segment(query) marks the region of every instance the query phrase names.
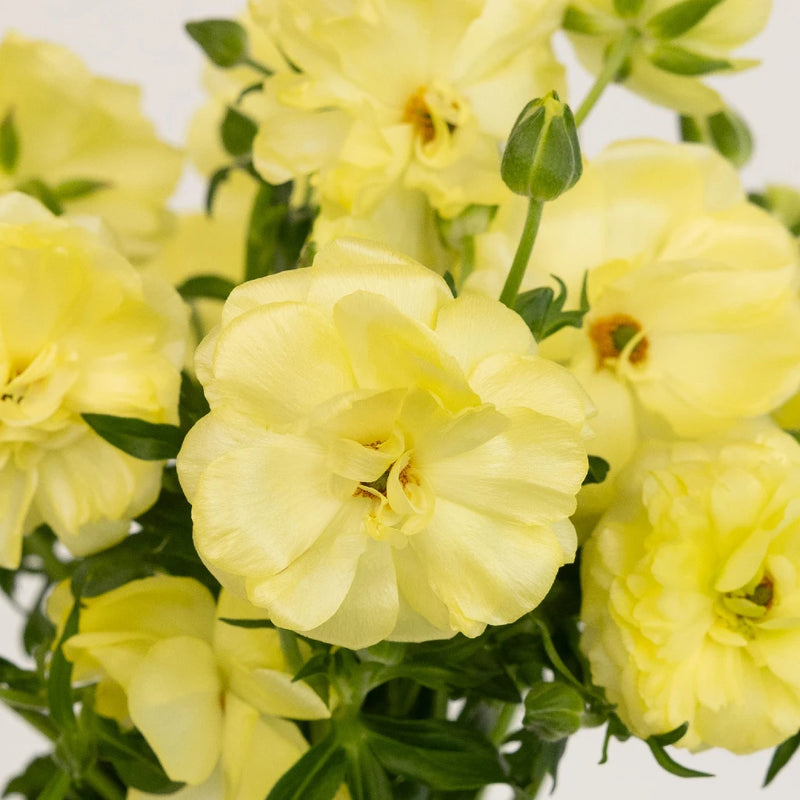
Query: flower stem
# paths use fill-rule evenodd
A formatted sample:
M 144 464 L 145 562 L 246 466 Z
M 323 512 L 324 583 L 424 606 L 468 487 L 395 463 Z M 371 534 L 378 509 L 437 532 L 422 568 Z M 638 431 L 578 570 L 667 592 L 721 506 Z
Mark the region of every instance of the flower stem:
M 99 795 L 106 800 L 124 800 L 125 796 L 125 792 L 119 788 L 116 782 L 103 771 L 99 766 L 95 765 L 88 770 L 84 777 L 86 783 Z
M 580 126 L 601 96 L 608 84 L 614 81 L 640 34 L 636 29 L 629 27 L 611 49 L 607 56 L 602 70 L 578 109 L 575 113 L 574 118 L 576 126 Z
M 532 199 L 529 202 L 528 212 L 523 230 L 511 268 L 500 296 L 500 301 L 513 310 L 515 305 L 518 293 L 524 276 L 537 234 L 544 202 Z

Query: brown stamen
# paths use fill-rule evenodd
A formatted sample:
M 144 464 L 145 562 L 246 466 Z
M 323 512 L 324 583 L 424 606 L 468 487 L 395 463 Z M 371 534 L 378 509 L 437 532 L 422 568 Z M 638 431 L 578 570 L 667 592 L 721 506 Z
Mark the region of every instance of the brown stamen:
M 589 331 L 589 335 L 597 355 L 597 365 L 598 369 L 602 368 L 607 360 L 618 358 L 629 342 L 642 331 L 642 326 L 636 319 L 628 315 L 619 313 L 594 321 Z M 633 364 L 638 364 L 646 360 L 649 343 L 646 337 L 642 337 L 631 350 L 627 359 Z

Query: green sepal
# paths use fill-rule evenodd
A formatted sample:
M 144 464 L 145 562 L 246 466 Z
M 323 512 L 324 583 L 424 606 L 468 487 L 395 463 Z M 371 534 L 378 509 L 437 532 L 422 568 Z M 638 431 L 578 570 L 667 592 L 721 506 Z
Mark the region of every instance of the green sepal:
M 0 168 L 7 173 L 12 173 L 16 167 L 19 159 L 20 149 L 19 135 L 14 120 L 14 110 L 10 108 L 0 124 Z
M 562 27 L 568 32 L 586 35 L 605 35 L 613 33 L 618 30 L 618 26 L 610 22 L 607 16 L 593 15 L 573 6 L 567 6 L 562 22 Z
M 668 772 L 677 776 L 687 778 L 714 777 L 710 773 L 694 770 L 675 762 L 665 749 L 666 746 L 673 744 L 682 738 L 688 730 L 688 723 L 684 723 L 673 730 L 666 733 L 648 737 L 645 741 L 658 764 Z
M 196 22 L 188 22 L 185 26 L 186 31 L 203 50 L 210 60 L 216 65 L 223 68 L 227 68 L 237 65 L 247 58 L 248 52 L 248 39 L 246 30 L 236 21 L 223 19 L 212 19 Z
M 680 133 L 683 141 L 703 143 L 711 146 L 738 168 L 749 162 L 753 151 L 753 138 L 747 125 L 740 115 L 730 109 L 725 109 L 708 117 L 700 118 L 680 116 Z
M 204 298 L 224 301 L 236 286 L 233 281 L 218 275 L 199 275 L 188 279 L 177 287 L 179 293 L 185 300 Z
M 153 423 L 135 418 L 89 413 L 82 414 L 85 422 L 103 439 L 129 455 L 142 460 L 166 460 L 176 457 L 183 441 L 183 433 L 178 426 L 160 423 Z
M 644 0 L 614 0 L 614 6 L 617 14 L 626 19 L 636 16 L 641 10 L 644 4 Z
M 309 749 L 278 781 L 265 800 L 332 800 L 345 778 L 347 763 L 345 751 L 334 734 L 330 735 Z
M 346 746 L 347 760 L 347 768 L 346 779 L 352 800 L 393 800 L 394 796 L 390 782 L 386 772 L 367 744 L 362 743 Z
M 234 618 L 219 618 L 219 621 L 232 626 L 247 629 L 274 629 L 275 627 L 274 623 L 267 619 L 258 619 L 244 618 L 240 619 Z
M 78 178 L 63 181 L 57 184 L 53 190 L 54 193 L 60 201 L 70 201 L 84 198 L 104 189 L 109 188 L 111 184 L 105 181 Z
M 501 177 L 511 191 L 537 201 L 551 201 L 567 191 L 580 179 L 583 167 L 581 154 L 574 117 L 569 106 L 560 102 L 557 92 L 553 91 L 543 97 L 530 101 L 519 115 L 511 131 L 501 163 Z
M 207 216 L 212 216 L 213 205 L 217 192 L 221 186 L 229 177 L 233 167 L 222 167 L 214 172 L 209 179 L 208 187 L 206 192 L 205 203 L 205 211 Z
M 58 216 L 63 214 L 63 207 L 58 197 L 55 193 L 52 188 L 42 181 L 37 179 L 28 179 L 16 185 L 15 189 L 36 199 L 49 210 L 54 214 Z
M 551 287 L 541 287 L 519 294 L 514 308 L 527 324 L 537 342 L 540 342 L 565 327 L 582 327 L 583 319 L 589 310 L 585 275 L 582 287 L 580 305 L 578 309 L 564 311 L 563 307 L 567 297 L 567 288 L 559 277 L 552 275 L 553 279 L 558 283 L 560 289 L 557 297 Z
M 683 76 L 697 76 L 730 69 L 735 65 L 729 60 L 705 56 L 700 54 L 672 44 L 658 43 L 648 56 L 651 63 L 658 68 L 664 71 Z
M 6 797 L 11 794 L 20 794 L 27 800 L 38 800 L 47 785 L 53 777 L 61 770 L 50 755 L 35 757 L 20 774 L 10 780 L 3 790 L 2 797 Z
M 588 455 L 588 469 L 587 474 L 581 485 L 586 485 L 599 484 L 605 481 L 610 468 L 609 463 L 604 459 L 595 455 Z
M 543 740 L 553 742 L 567 737 L 580 730 L 584 708 L 584 701 L 582 696 L 576 689 L 561 682 L 537 683 L 531 687 L 525 699 L 525 713 L 523 724 L 525 728 L 533 731 Z
M 671 39 L 682 35 L 690 30 L 696 25 L 715 7 L 724 0 L 685 0 L 669 7 L 657 14 L 648 21 L 646 26 L 649 34 L 659 39 Z
M 253 141 L 258 131 L 258 126 L 250 117 L 230 105 L 227 109 L 220 128 L 220 137 L 225 150 L 234 157 L 239 157 L 249 154 L 252 148 Z
M 492 783 L 503 782 L 506 776 L 495 748 L 487 738 L 478 731 L 453 721 L 434 719 L 419 720 L 363 715 L 361 719 L 368 744 L 378 760 L 389 772 L 423 783 L 435 791 L 476 790 Z
M 799 732 L 778 746 L 775 750 L 764 779 L 763 787 L 768 786 L 786 765 L 793 756 L 800 746 L 800 732 Z

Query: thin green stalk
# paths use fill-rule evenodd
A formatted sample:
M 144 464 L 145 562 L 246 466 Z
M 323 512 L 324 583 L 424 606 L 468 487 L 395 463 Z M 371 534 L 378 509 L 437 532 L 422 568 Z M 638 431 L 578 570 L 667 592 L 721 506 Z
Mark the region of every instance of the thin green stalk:
M 489 737 L 493 744 L 499 746 L 504 740 L 508 732 L 510 725 L 519 706 L 512 703 L 503 703 L 500 709 L 493 728 Z
M 530 199 L 526 220 L 513 262 L 500 297 L 500 301 L 513 310 L 515 305 L 518 293 L 524 276 L 537 234 L 543 207 L 543 202 L 538 200 Z
M 629 27 L 609 52 L 602 69 L 595 82 L 574 115 L 575 125 L 580 126 L 601 96 L 608 84 L 614 81 L 640 34 L 636 29 Z
M 271 77 L 275 72 L 262 64 L 249 57 L 245 57 L 241 59 L 240 63 L 248 66 L 266 77 Z

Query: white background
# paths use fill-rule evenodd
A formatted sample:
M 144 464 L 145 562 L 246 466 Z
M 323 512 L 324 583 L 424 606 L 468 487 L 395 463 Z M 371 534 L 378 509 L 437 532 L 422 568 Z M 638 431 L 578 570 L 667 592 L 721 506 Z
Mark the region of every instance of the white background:
M 204 100 L 199 81 L 203 60 L 182 29 L 185 20 L 235 16 L 245 0 L 0 0 L 0 36 L 13 29 L 32 37 L 60 42 L 80 54 L 93 71 L 143 86 L 145 111 L 154 120 L 161 135 L 179 146 L 191 113 Z M 577 800 L 587 797 L 659 800 L 705 800 L 709 798 L 782 800 L 797 799 L 800 779 L 800 754 L 768 790 L 758 791 L 771 754 L 763 753 L 740 759 L 715 750 L 692 758 L 680 752 L 678 760 L 717 775 L 715 779 L 685 780 L 666 775 L 654 762 L 642 742 L 612 743 L 610 763 L 597 767 L 603 732 L 586 730 L 571 740 L 560 773 L 556 800 Z M 800 187 L 800 8 L 799 0 L 774 0 L 774 12 L 766 31 L 740 52 L 744 55 L 764 59 L 761 68 L 713 82 L 750 123 L 756 138 L 757 154 L 742 174 L 750 190 L 781 181 Z M 650 105 L 617 87 L 610 88 L 581 130 L 584 151 L 590 156 L 611 140 L 641 136 L 675 139 L 675 116 L 670 112 Z M 23 768 L 32 754 L 49 749 L 44 741 L 0 706 L 0 785 Z M 19 626 L 14 610 L 0 600 L 0 656 L 21 659 L 17 637 Z M 591 79 L 576 64 L 565 41 L 557 41 L 559 55 L 569 68 L 571 101 L 575 107 L 588 88 Z M 183 181 L 175 199 L 176 207 L 197 207 L 202 189 L 199 179 L 190 176 Z

